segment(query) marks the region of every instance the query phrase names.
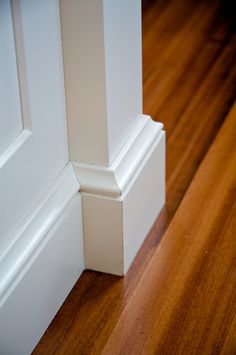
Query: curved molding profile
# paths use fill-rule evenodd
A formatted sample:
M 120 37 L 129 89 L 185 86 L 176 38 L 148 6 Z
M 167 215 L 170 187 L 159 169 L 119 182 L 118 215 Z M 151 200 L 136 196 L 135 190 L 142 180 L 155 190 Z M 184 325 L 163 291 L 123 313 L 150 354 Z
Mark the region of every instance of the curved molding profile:
M 72 165 L 68 164 L 57 179 L 53 181 L 41 197 L 41 198 L 15 232 L 13 238 L 11 238 L 11 243 L 7 244 L 0 254 L 0 268 L 1 272 L 0 277 L 0 308 L 3 304 L 11 292 L 30 266 L 45 243 L 48 233 L 65 209 L 71 199 L 79 190 L 79 183 L 74 173 Z
M 80 183 L 80 191 L 83 192 L 101 195 L 109 197 L 120 197 L 130 181 L 140 166 L 140 165 L 162 134 L 163 123 L 153 121 L 151 117 L 147 115 L 142 115 L 142 118 L 136 129 L 130 137 L 128 141 L 119 153 L 111 165 L 107 167 L 92 164 L 76 162 L 72 162 L 77 176 Z

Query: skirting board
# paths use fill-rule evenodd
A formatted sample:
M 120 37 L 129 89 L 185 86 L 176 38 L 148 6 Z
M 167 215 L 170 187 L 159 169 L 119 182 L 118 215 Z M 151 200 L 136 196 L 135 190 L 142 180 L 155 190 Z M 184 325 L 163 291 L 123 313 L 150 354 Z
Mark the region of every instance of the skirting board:
M 78 192 L 79 184 L 74 174 L 72 166 L 68 165 L 60 176 L 45 193 L 41 200 L 24 222 L 18 232 L 14 242 L 0 257 L 0 354 L 8 355 L 25 355 L 30 354 L 47 328 L 77 280 L 84 269 L 82 222 L 81 197 Z
M 127 271 L 146 236 L 164 204 L 165 200 L 165 134 L 161 124 L 153 122 L 148 116 L 144 116 L 144 123 L 135 133 L 111 167 L 107 168 L 94 166 L 76 165 L 77 175 L 81 184 L 83 219 L 84 247 L 85 253 L 85 268 L 118 275 L 124 275 Z

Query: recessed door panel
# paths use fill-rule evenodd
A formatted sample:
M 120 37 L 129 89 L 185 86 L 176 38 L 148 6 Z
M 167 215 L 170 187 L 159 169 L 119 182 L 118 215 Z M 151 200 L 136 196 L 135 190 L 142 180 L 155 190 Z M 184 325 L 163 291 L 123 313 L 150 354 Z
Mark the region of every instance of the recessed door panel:
M 14 240 L 15 232 L 47 187 L 64 167 L 68 161 L 64 82 L 62 61 L 59 4 L 57 0 L 42 0 L 38 1 L 14 0 L 12 4 L 12 15 L 15 31 L 15 44 L 18 72 L 18 84 L 13 85 L 13 89 L 19 86 L 23 126 L 18 130 L 18 134 L 7 145 L 0 155 L 0 255 Z M 13 105 L 18 105 L 17 97 L 12 98 Z M 14 121 L 20 117 L 17 112 L 13 113 Z M 9 1 L 1 0 L 1 4 L 9 5 Z M 1 120 L 3 116 L 0 110 Z M 4 70 L 3 65 L 0 72 Z M 12 69 L 12 76 L 15 69 Z
M 22 130 L 22 122 L 20 98 L 18 82 L 18 78 L 16 56 L 13 25 L 10 1 L 0 1 L 0 154 L 8 147 Z

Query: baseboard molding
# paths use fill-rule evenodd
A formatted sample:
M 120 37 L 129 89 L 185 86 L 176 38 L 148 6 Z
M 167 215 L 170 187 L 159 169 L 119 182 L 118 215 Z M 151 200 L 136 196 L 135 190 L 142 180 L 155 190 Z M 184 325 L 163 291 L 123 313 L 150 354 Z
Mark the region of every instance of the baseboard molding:
M 71 165 L 69 164 L 58 178 L 53 182 L 16 232 L 12 241 L 0 255 L 0 354 L 23 355 L 30 354 L 33 349 L 57 312 L 84 268 L 82 224 L 81 195 L 78 193 L 79 185 Z
M 118 275 L 124 275 L 127 271 L 165 201 L 165 133 L 162 129 L 162 124 L 154 122 L 149 116 L 143 116 L 143 121 L 131 137 L 111 166 L 106 168 L 94 165 L 75 163 L 75 169 L 81 186 L 83 217 L 83 224 L 85 259 L 86 268 Z
M 142 119 L 137 120 L 138 124 L 137 128 L 130 137 L 125 145 L 119 153 L 113 163 L 108 167 L 91 164 L 77 162 L 73 161 L 73 163 L 77 177 L 80 183 L 80 188 L 81 192 L 91 193 L 101 195 L 113 197 L 117 197 L 121 195 L 139 167 L 146 155 L 152 148 L 156 141 L 163 127 L 163 124 L 152 120 L 150 116 L 146 115 L 142 115 Z

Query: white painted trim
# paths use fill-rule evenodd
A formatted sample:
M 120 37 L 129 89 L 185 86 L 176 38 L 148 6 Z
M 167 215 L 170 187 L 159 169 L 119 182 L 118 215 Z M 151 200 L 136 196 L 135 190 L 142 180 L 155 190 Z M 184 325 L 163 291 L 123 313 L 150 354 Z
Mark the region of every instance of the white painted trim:
M 82 222 L 81 196 L 78 192 L 79 184 L 72 166 L 69 162 L 65 168 L 48 188 L 17 230 L 11 243 L 0 255 L 0 354 L 26 355 L 31 353 L 84 269 L 84 256 Z
M 155 122 L 148 116 L 142 114 L 142 61 L 141 38 L 141 0 L 113 1 L 107 0 L 95 1 L 73 0 L 60 0 L 62 40 L 68 127 L 69 155 L 81 186 L 86 267 L 100 271 L 121 275 L 126 272 L 165 201 L 165 135 L 162 124 Z
M 76 193 L 69 202 L 61 214 L 46 234 L 44 240 L 22 271 L 17 285 L 0 308 L 0 353 L 6 355 L 30 355 L 43 334 L 56 314 L 84 269 L 83 250 L 81 204 L 81 197 L 79 193 Z
M 15 44 L 17 63 L 18 79 L 20 91 L 20 96 L 22 116 L 23 128 L 32 131 L 32 122 L 30 114 L 30 109 L 29 90 L 27 80 L 27 70 L 25 54 L 24 49 L 24 39 L 22 26 L 21 13 L 20 5 L 19 1 L 11 1 L 13 25 L 14 29 Z
M 79 184 L 73 171 L 71 164 L 68 164 L 61 174 L 57 178 L 47 189 L 43 194 L 40 199 L 15 232 L 11 239 L 11 243 L 6 245 L 6 248 L 1 250 L 0 259 L 0 268 L 1 272 L 0 277 L 0 307 L 1 307 L 22 276 L 21 275 L 24 270 L 25 273 L 25 267 L 29 267 L 28 263 L 40 249 L 48 232 L 74 195 L 79 189 Z
M 28 139 L 32 132 L 30 130 L 26 129 L 25 129 L 21 131 L 21 132 L 16 138 L 0 155 L 0 170 L 2 169 L 7 162 L 7 161 L 11 159 L 11 158 L 26 141 Z
M 84 192 L 107 196 L 114 197 L 120 196 L 125 189 L 129 182 L 135 174 L 136 170 L 140 167 L 147 154 L 156 143 L 162 132 L 163 124 L 152 120 L 150 116 L 142 115 L 142 119 L 139 120 L 138 126 L 111 165 L 107 167 L 84 163 L 77 162 L 73 162 L 74 167 L 81 186 L 81 191 Z
M 103 272 L 119 275 L 123 275 L 127 272 L 139 249 L 165 202 L 165 132 L 161 130 L 162 125 L 152 121 L 148 118 L 142 129 L 140 130 L 140 134 L 134 135 L 135 139 L 129 144 L 124 149 L 120 156 L 123 160 L 117 159 L 118 164 L 114 164 L 113 170 L 109 170 L 100 175 L 96 174 L 99 169 L 90 170 L 93 174 L 90 180 L 97 183 L 96 188 L 102 186 L 101 190 L 97 189 L 95 193 L 86 191 L 82 193 L 83 225 L 85 256 L 85 262 L 86 268 Z M 112 189 L 116 181 L 124 189 L 115 195 L 116 190 Z M 106 188 L 106 183 L 109 184 Z
M 139 123 L 139 117 L 142 113 L 142 72 L 141 63 L 142 59 L 141 42 L 141 0 L 112 1 L 108 0 L 91 1 L 81 0 L 60 0 L 63 57 L 64 65 L 69 144 L 69 156 L 71 160 L 105 166 L 110 165 Z

